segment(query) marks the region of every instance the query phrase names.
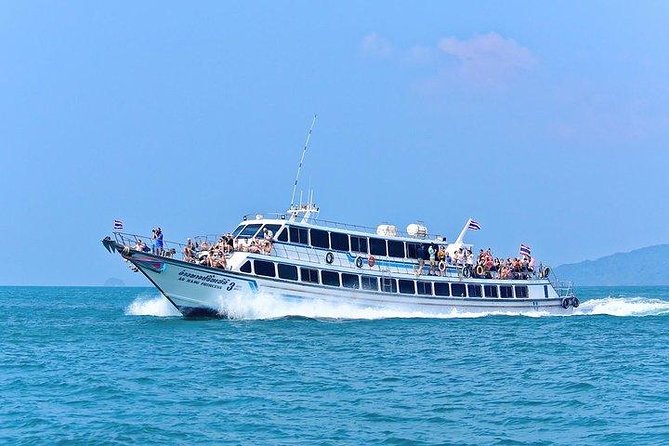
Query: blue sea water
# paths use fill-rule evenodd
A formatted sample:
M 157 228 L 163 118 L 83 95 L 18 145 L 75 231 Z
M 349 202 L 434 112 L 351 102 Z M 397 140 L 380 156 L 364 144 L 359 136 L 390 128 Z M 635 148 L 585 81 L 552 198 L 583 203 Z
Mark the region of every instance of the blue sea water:
M 288 445 L 435 444 L 650 445 L 669 444 L 669 288 L 585 288 L 577 290 L 582 303 L 577 315 L 536 317 L 465 314 L 426 318 L 419 314 L 402 314 L 324 305 L 296 306 L 271 297 L 237 305 L 234 320 L 183 320 L 162 296 L 150 288 L 2 287 L 0 297 L 0 444 L 284 444 Z

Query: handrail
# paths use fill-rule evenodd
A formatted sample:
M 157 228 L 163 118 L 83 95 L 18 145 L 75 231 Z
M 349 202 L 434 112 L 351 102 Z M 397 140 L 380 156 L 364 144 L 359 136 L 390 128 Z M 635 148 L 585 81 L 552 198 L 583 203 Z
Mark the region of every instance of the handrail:
M 313 247 L 308 245 L 296 246 L 280 242 L 273 242 L 270 254 L 260 253 L 255 253 L 275 257 L 303 261 L 325 267 L 332 265 L 359 273 L 363 273 L 367 270 L 358 267 L 339 256 L 335 256 L 333 265 L 325 262 L 325 254 Z M 119 232 L 113 232 L 116 241 L 124 246 L 132 247 L 140 240 L 148 247 L 148 252 L 152 252 L 155 241 L 152 237 L 129 233 Z M 433 277 L 426 274 L 416 275 L 415 268 L 402 267 L 395 265 L 381 265 L 377 263 L 377 268 L 373 272 L 379 272 L 383 275 L 402 275 L 416 278 L 423 277 Z M 560 296 L 568 296 L 574 293 L 571 282 L 559 281 L 552 272 L 549 278 L 550 283 Z M 186 244 L 178 242 L 163 240 L 163 252 L 174 249 L 173 255 L 181 255 Z M 449 264 L 445 273 L 445 277 L 458 278 L 464 278 L 463 272 L 464 266 Z M 203 238 L 209 242 L 211 236 L 212 244 L 219 240 L 220 235 L 208 235 L 204 236 L 190 237 L 194 240 L 201 242 Z M 538 269 L 528 275 L 527 280 L 536 280 L 539 276 Z M 522 279 L 504 279 L 498 278 L 494 280 L 504 281 L 509 280 L 524 280 Z M 425 261 L 425 269 L 429 268 L 429 262 Z M 385 260 L 381 258 L 376 262 Z M 456 272 L 451 271 L 455 268 Z

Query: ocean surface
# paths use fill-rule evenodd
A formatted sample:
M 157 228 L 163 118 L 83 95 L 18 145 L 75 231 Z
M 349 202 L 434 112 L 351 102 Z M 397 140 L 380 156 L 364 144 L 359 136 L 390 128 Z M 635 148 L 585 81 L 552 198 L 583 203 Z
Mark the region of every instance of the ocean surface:
M 267 295 L 228 308 L 234 320 L 183 320 L 157 291 L 149 288 L 0 287 L 0 444 L 116 444 L 385 445 L 479 444 L 498 445 L 656 445 L 669 444 L 669 287 L 633 288 L 581 288 L 576 291 L 582 302 L 576 315 L 531 317 L 519 315 L 449 314 L 428 318 L 418 313 L 397 313 L 316 303 L 298 306 Z

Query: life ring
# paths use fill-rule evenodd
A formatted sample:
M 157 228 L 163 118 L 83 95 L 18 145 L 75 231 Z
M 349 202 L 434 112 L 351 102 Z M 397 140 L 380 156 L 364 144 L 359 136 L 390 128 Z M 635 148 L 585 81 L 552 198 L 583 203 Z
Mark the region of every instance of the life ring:
M 370 255 L 368 259 L 368 265 L 370 268 L 374 267 L 375 263 L 375 257 L 372 255 Z
M 471 265 L 466 265 L 465 267 L 464 265 L 462 272 L 464 277 L 466 278 L 470 278 L 471 276 Z
M 439 271 L 444 272 L 446 269 L 446 265 L 445 261 L 440 261 L 438 265 L 438 267 Z
M 541 278 L 545 278 L 549 277 L 550 273 L 551 272 L 550 267 L 546 267 L 541 271 L 540 276 Z
M 572 299 L 572 305 L 574 308 L 578 308 L 580 304 L 579 298 L 575 297 L 573 298 Z
M 355 260 L 355 263 L 358 268 L 362 268 L 363 262 L 362 257 L 358 256 Z
M 476 273 L 478 276 L 482 276 L 484 273 L 484 269 L 482 265 L 478 265 L 476 268 Z
M 325 259 L 328 264 L 332 264 L 334 260 L 334 255 L 332 252 L 328 252 L 325 257 Z
M 561 305 L 563 309 L 567 309 L 568 308 L 570 303 L 570 299 L 566 298 L 565 298 L 563 299 L 562 300 Z

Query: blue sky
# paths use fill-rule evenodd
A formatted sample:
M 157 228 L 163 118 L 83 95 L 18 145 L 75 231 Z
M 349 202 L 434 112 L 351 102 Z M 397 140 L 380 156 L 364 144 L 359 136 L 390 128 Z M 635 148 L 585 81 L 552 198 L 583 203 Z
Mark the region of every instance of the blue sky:
M 296 165 L 312 113 L 319 115 L 303 175 L 303 185 L 313 187 L 324 218 L 368 225 L 390 222 L 402 227 L 415 220 L 425 221 L 431 231 L 454 238 L 469 215 L 481 222 L 483 229 L 466 240 L 512 256 L 521 242 L 529 244 L 540 259 L 555 265 L 669 241 L 667 189 L 669 122 L 669 3 L 665 2 L 388 2 L 304 2 L 198 2 L 188 5 L 166 2 L 60 2 L 7 2 L 0 11 L 0 210 L 0 284 L 100 284 L 113 275 L 133 285 L 146 283 L 103 249 L 99 240 L 110 231 L 114 218 L 123 218 L 129 231 L 146 233 L 159 224 L 168 239 L 181 240 L 192 234 L 223 232 L 234 227 L 243 213 L 284 210 L 288 205 Z

